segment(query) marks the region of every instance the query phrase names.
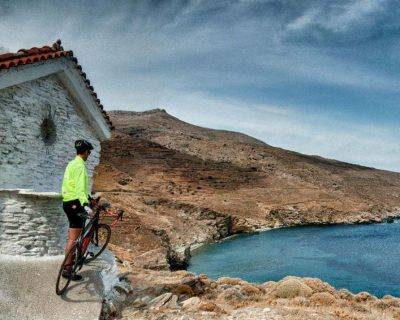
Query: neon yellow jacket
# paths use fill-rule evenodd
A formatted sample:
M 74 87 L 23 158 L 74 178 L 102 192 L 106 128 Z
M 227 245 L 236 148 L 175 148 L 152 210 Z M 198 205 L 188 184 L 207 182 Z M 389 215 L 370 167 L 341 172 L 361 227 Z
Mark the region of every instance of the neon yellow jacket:
M 64 202 L 79 199 L 80 204 L 83 205 L 88 203 L 88 176 L 87 171 L 85 165 L 85 161 L 81 157 L 77 155 L 74 159 L 70 161 L 66 167 L 62 183 L 62 196 Z

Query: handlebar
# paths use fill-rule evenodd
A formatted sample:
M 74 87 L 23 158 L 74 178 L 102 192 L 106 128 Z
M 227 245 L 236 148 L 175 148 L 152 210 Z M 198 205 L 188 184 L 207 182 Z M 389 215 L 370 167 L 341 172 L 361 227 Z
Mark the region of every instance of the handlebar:
M 106 217 L 107 216 L 112 217 L 116 217 L 112 225 L 116 225 L 117 221 L 122 221 L 124 210 L 120 208 L 115 211 L 110 209 L 112 206 L 108 203 L 99 204 L 99 198 L 97 199 L 90 198 L 90 206 L 93 210 L 95 214 L 94 213 L 94 217 L 89 217 L 89 216 L 87 212 L 81 212 L 77 214 L 79 216 L 86 219 L 91 218 L 93 218 L 100 215 L 100 212 L 104 212 Z

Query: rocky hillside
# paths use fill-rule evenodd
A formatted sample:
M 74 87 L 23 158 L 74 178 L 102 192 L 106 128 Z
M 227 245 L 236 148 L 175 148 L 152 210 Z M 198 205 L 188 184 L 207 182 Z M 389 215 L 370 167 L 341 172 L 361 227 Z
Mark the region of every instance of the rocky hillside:
M 342 223 L 383 221 L 400 214 L 400 174 L 297 153 L 273 147 L 243 134 L 197 127 L 181 121 L 161 110 L 153 110 L 141 113 L 116 111 L 109 113 L 116 128 L 110 141 L 103 142 L 100 164 L 96 169 L 93 190 L 102 192 L 103 198 L 116 206 L 124 207 L 127 213 L 123 221 L 112 231 L 111 248 L 120 261 L 119 268 L 124 271 L 132 286 L 128 291 L 122 290 L 116 304 L 104 309 L 104 315 L 117 315 L 120 309 L 119 317 L 125 319 L 268 319 L 272 320 L 295 319 L 369 319 L 398 319 L 400 314 L 400 299 L 389 296 L 379 299 L 366 293 L 353 294 L 345 290 L 336 290 L 319 279 L 287 277 L 278 282 L 268 282 L 261 284 L 250 284 L 239 279 L 221 278 L 215 281 L 204 275 L 197 276 L 183 270 L 187 265 L 191 249 L 198 244 L 220 240 L 233 234 L 286 225 Z
M 132 261 L 136 266 L 156 269 L 177 269 L 184 268 L 193 245 L 214 241 L 236 233 L 245 232 L 267 227 L 287 225 L 340 223 L 355 222 L 364 223 L 383 220 L 400 214 L 400 174 L 289 151 L 275 147 L 240 133 L 203 128 L 186 123 L 170 115 L 163 110 L 157 109 L 144 112 L 113 111 L 108 113 L 116 129 L 111 140 L 102 143 L 102 153 L 100 163 L 95 172 L 94 191 L 101 191 L 107 200 L 126 209 L 128 215 L 112 238 L 113 249 L 123 260 Z

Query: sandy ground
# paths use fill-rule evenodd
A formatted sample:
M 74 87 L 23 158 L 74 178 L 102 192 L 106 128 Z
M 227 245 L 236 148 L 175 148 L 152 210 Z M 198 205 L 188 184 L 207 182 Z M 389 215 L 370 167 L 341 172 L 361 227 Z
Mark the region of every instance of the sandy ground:
M 83 268 L 80 273 L 84 278 L 81 282 L 72 282 L 66 293 L 61 297 L 55 294 L 55 283 L 58 272 L 63 256 L 35 258 L 26 258 L 7 256 L 2 255 L 0 258 L 0 319 L 10 319 L 21 320 L 25 319 L 34 320 L 44 319 L 48 320 L 55 319 L 69 319 L 73 320 L 82 319 L 89 320 L 94 319 L 98 319 L 101 309 L 101 294 L 104 290 L 104 285 L 102 279 L 101 272 L 110 262 L 103 258 Z

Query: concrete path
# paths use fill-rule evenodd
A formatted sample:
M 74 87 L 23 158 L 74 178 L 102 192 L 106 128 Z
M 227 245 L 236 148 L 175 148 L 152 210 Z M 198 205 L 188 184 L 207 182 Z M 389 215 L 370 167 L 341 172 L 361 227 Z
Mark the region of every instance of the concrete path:
M 110 257 L 106 256 L 83 267 L 80 273 L 84 278 L 79 282 L 72 282 L 64 295 L 60 297 L 55 292 L 55 282 L 63 256 L 34 258 L 26 258 L 0 255 L 0 319 L 31 320 L 51 320 L 56 319 L 75 320 L 79 319 L 90 320 L 99 318 L 103 293 L 106 289 L 103 282 L 105 277 L 107 283 L 112 277 L 104 270 L 111 270 Z

